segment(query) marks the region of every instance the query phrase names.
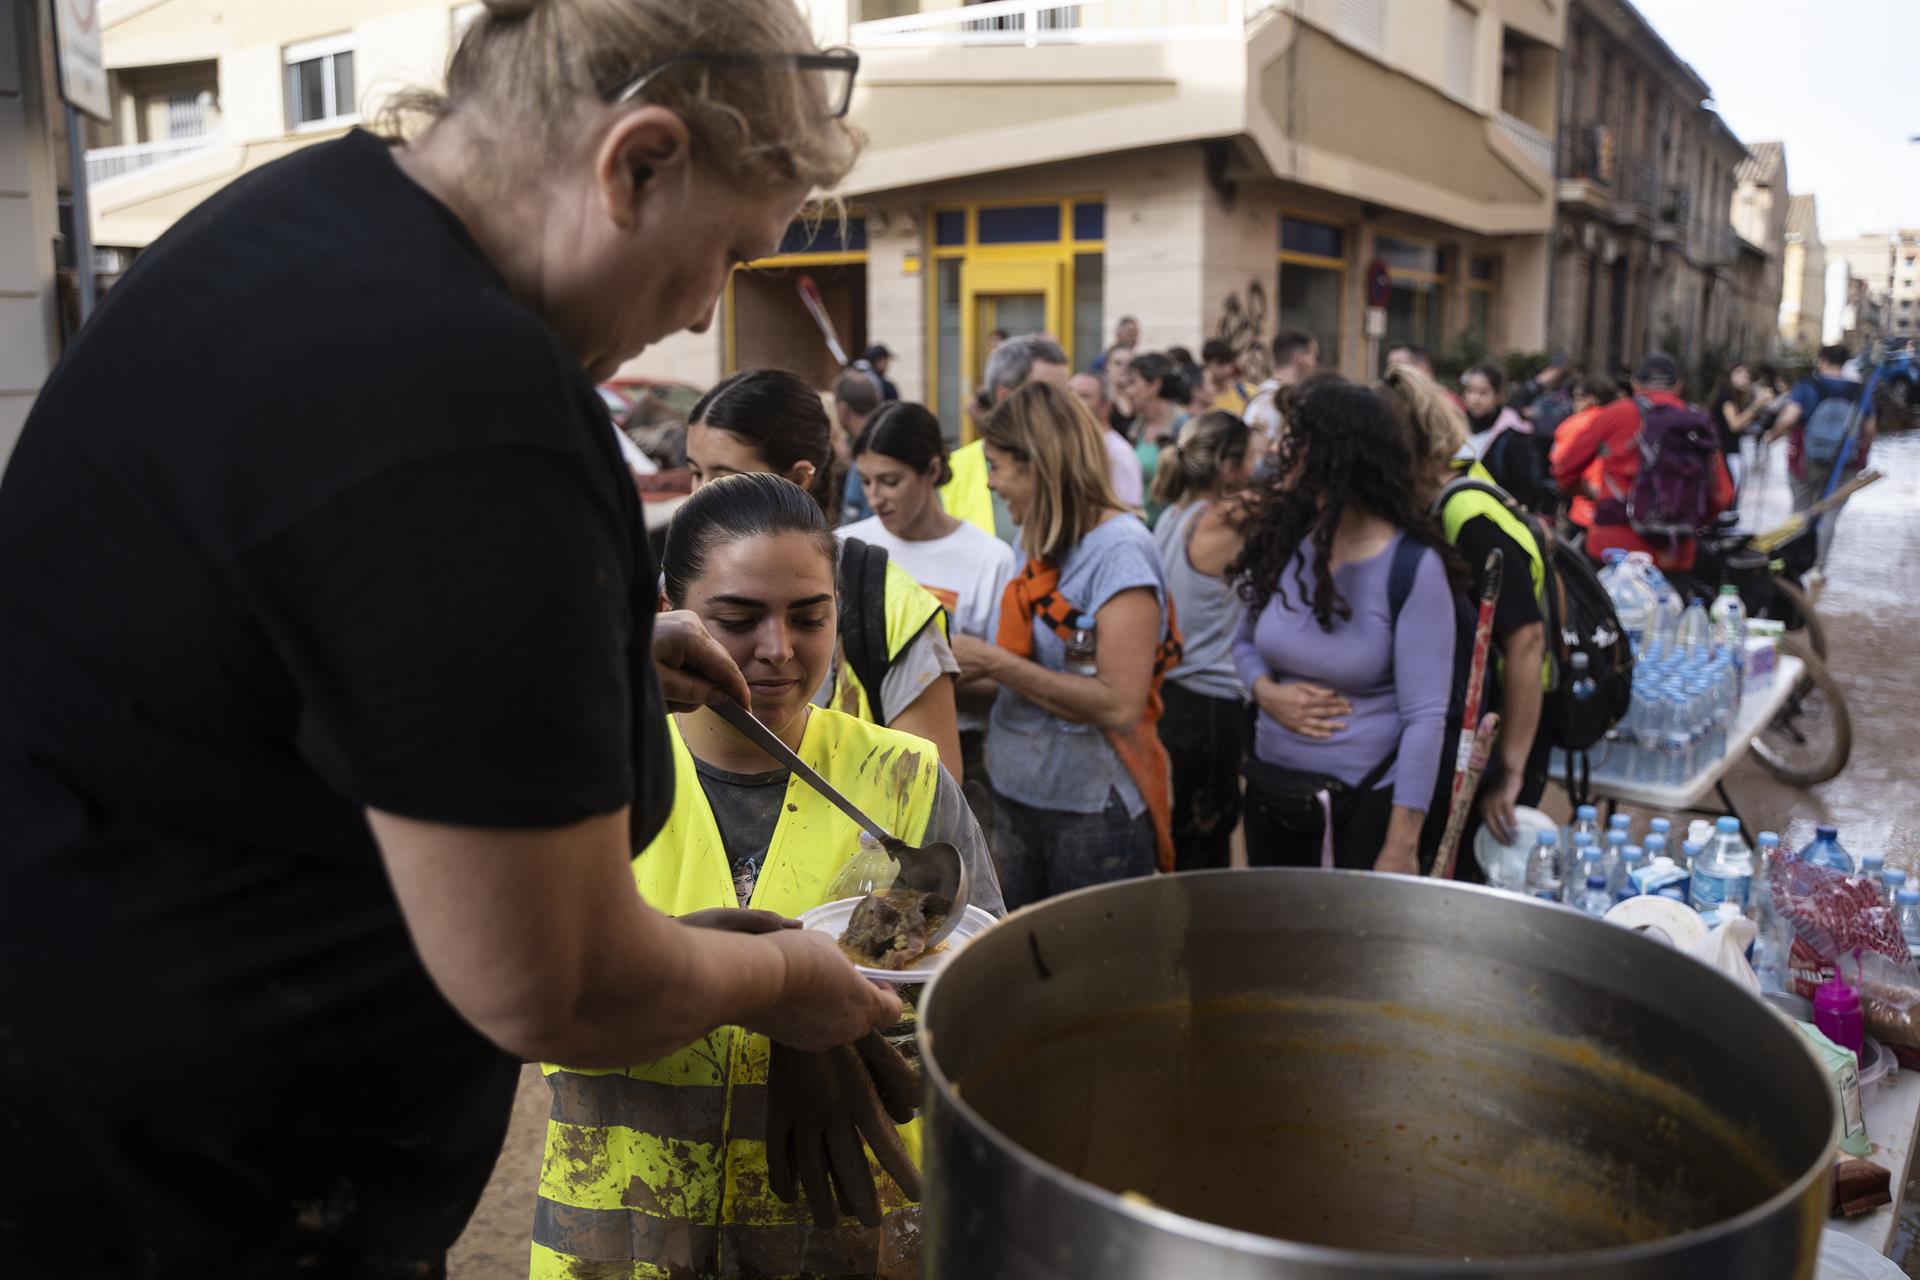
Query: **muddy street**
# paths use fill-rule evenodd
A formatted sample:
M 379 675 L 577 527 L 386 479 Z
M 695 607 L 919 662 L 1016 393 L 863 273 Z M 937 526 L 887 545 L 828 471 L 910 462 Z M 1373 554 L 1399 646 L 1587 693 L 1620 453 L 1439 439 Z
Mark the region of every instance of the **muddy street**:
M 1911 764 L 1910 734 L 1920 721 L 1920 681 L 1914 673 L 1916 647 L 1920 642 L 1920 433 L 1880 443 L 1872 461 L 1888 477 L 1855 498 L 1843 512 L 1817 608 L 1827 623 L 1831 666 L 1852 711 L 1853 751 L 1847 768 L 1833 781 L 1805 791 L 1782 784 L 1749 759 L 1728 775 L 1728 790 L 1752 827 L 1778 829 L 1790 849 L 1810 841 L 1816 824 L 1833 823 L 1854 855 L 1876 849 L 1914 876 L 1920 873 L 1920 777 Z M 547 1089 L 536 1067 L 524 1070 L 512 1130 L 484 1199 L 450 1260 L 455 1280 L 519 1280 L 527 1271 L 529 1234 L 547 1106 Z M 1750 527 L 1763 528 L 1787 517 L 1784 447 L 1774 449 L 1764 483 L 1749 483 L 1744 504 Z M 1909 1191 L 1903 1233 L 1908 1274 L 1920 1274 L 1920 1217 L 1915 1188 Z

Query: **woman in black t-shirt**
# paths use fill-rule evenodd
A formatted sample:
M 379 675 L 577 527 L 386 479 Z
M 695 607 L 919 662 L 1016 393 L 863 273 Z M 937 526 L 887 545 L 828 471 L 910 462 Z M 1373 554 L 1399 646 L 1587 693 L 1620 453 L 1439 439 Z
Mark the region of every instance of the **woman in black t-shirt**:
M 1388 369 L 1381 390 L 1406 423 L 1412 439 L 1422 501 L 1439 505 L 1436 515 L 1477 578 L 1493 549 L 1502 552 L 1502 580 L 1494 608 L 1492 635 L 1498 655 L 1498 669 L 1488 671 L 1486 707 L 1501 712 L 1500 731 L 1460 848 L 1470 852 L 1472 835 L 1484 821 L 1503 842 L 1512 838 L 1515 806 L 1537 804 L 1547 783 L 1549 745 L 1539 730 L 1544 697 L 1542 671 L 1546 653 L 1544 617 L 1533 572 L 1541 549 L 1521 543 L 1514 531 L 1525 527 L 1493 517 L 1486 509 L 1499 505 L 1497 495 L 1459 495 L 1440 503 L 1450 482 L 1478 479 L 1464 454 L 1468 426 L 1433 380 L 1409 365 Z M 1458 879 L 1483 880 L 1476 858 L 1464 851 L 1455 864 Z M 1436 794 L 1444 797 L 1450 790 L 1452 770 L 1444 765 Z M 1441 824 L 1429 821 L 1429 836 L 1438 837 Z M 1444 814 L 1444 804 L 1437 804 L 1431 814 Z
M 1708 403 L 1709 414 L 1716 426 L 1722 450 L 1737 488 L 1743 479 L 1744 461 L 1741 444 L 1774 396 L 1771 385 L 1757 386 L 1749 367 L 1742 362 L 1731 367 L 1717 382 Z
M 898 1000 L 858 978 L 830 940 L 743 912 L 678 925 L 641 903 L 630 859 L 661 827 L 672 792 L 664 713 L 748 688 L 696 619 L 661 614 L 639 506 L 591 381 L 678 329 L 706 324 L 732 264 L 772 253 L 810 188 L 838 183 L 855 153 L 842 123 L 852 59 L 821 56 L 793 6 L 752 0 L 488 0 L 453 54 L 445 95 L 411 95 L 430 125 L 397 147 L 364 131 L 312 146 L 236 180 L 154 242 L 79 335 L 35 404 L 0 488 L 0 1206 L 8 1271 L 21 1276 L 435 1276 L 488 1179 L 523 1058 L 612 1066 L 658 1056 L 732 1023 L 808 1050 L 841 1044 L 898 1015 Z M 325 372 L 286 395 L 290 365 Z

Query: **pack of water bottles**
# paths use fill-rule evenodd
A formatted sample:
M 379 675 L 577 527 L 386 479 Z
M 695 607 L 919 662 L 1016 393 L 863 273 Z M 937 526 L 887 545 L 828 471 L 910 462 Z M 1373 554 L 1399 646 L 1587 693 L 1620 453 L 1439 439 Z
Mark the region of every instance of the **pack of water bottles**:
M 1736 589 L 1726 586 L 1709 611 L 1699 600 L 1685 605 L 1646 553 L 1610 551 L 1600 575 L 1636 653 L 1632 701 L 1628 712 L 1591 756 L 1593 782 L 1678 787 L 1722 757 L 1741 705 L 1746 634 L 1746 612 Z

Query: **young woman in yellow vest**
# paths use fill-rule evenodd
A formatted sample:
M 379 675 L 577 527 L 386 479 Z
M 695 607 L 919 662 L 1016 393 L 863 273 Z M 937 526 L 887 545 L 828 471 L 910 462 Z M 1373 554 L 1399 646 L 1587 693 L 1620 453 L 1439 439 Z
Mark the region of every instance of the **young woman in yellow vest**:
M 964 778 L 955 689 L 958 666 L 948 642 L 948 619 L 938 600 L 891 560 L 878 572 L 883 552 L 850 540 L 843 548 L 837 568 L 840 607 L 839 642 L 819 689 L 810 691 L 816 703 L 929 739 L 938 749 L 940 762 L 958 779 Z M 830 423 L 819 395 L 801 378 L 782 370 L 761 369 L 738 372 L 715 386 L 697 404 L 689 420 L 686 454 L 696 490 L 707 481 L 731 474 L 768 473 L 780 475 L 812 494 L 830 525 L 837 523 L 842 486 L 835 466 Z
M 639 1277 L 754 1275 L 917 1276 L 918 1211 L 890 1174 L 871 1164 L 873 1226 L 849 1220 L 820 1227 L 803 1197 L 791 1204 L 776 1195 L 767 1157 L 769 1041 L 737 1027 L 722 1027 L 684 1050 L 654 1062 L 609 1071 L 545 1066 L 553 1100 L 533 1230 L 532 1276 L 544 1280 L 582 1275 Z M 665 596 L 674 608 L 691 609 L 739 665 L 753 695 L 753 714 L 881 826 L 912 842 L 951 841 L 968 861 L 973 902 L 997 914 L 1003 904 L 981 832 L 957 786 L 926 740 L 809 703 L 832 661 L 836 621 L 835 544 L 822 513 L 804 492 L 777 476 L 750 473 L 709 482 L 693 495 L 670 527 L 664 559 Z M 859 831 L 847 817 L 706 708 L 671 717 L 677 793 L 667 825 L 632 865 L 638 890 L 649 904 L 675 917 L 746 907 L 736 923 L 750 930 L 773 928 L 828 899 L 829 886 L 858 847 Z M 919 1124 L 914 1120 L 898 1129 L 906 1157 L 919 1160 Z
M 1546 676 L 1546 636 L 1542 606 L 1545 572 L 1542 551 L 1525 523 L 1508 510 L 1501 494 L 1486 491 L 1494 479 L 1468 450 L 1467 422 L 1432 379 L 1411 365 L 1388 368 L 1379 390 L 1409 426 L 1416 471 L 1416 493 L 1423 506 L 1435 505 L 1445 538 L 1458 549 L 1477 578 L 1491 550 L 1501 550 L 1504 567 L 1500 594 L 1495 604 L 1493 635 L 1498 654 L 1500 733 L 1461 846 L 1465 848 L 1482 821 L 1503 841 L 1513 838 L 1515 805 L 1537 805 L 1547 783 L 1549 744 L 1539 731 Z M 1462 856 L 1456 863 L 1458 879 L 1478 881 L 1483 878 L 1475 858 Z M 1442 769 L 1441 789 L 1450 786 L 1451 770 Z

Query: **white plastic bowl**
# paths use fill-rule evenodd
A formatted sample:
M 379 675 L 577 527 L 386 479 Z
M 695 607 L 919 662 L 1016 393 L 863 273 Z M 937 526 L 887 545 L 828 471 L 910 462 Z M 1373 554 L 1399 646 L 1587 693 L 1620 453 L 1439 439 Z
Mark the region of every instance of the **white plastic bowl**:
M 924 956 L 912 967 L 904 970 L 891 970 L 855 965 L 858 972 L 871 979 L 898 984 L 920 984 L 930 981 L 939 968 L 969 941 L 997 923 L 995 918 L 979 907 L 969 904 L 960 921 L 932 954 Z M 851 897 L 824 904 L 802 913 L 798 918 L 805 928 L 824 932 L 837 939 L 844 934 L 854 908 L 863 899 Z
M 1525 806 L 1517 806 L 1515 811 L 1516 843 L 1503 845 L 1495 840 L 1490 828 L 1482 825 L 1475 836 L 1474 855 L 1489 884 L 1494 887 L 1517 892 L 1523 892 L 1526 863 L 1540 831 L 1557 829 L 1558 824 L 1541 810 Z

